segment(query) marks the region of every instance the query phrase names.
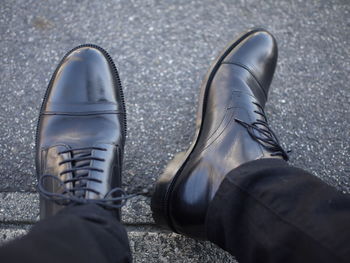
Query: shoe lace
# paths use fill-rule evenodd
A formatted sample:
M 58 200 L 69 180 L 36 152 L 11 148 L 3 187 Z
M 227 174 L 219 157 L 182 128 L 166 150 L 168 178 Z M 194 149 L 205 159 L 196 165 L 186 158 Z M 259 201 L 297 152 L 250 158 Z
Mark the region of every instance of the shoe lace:
M 284 160 L 288 161 L 289 159 L 288 153 L 292 151 L 285 151 L 280 144 L 275 134 L 268 125 L 268 121 L 265 112 L 263 108 L 259 103 L 253 102 L 258 108 L 258 110 L 253 111 L 264 119 L 258 119 L 252 123 L 248 123 L 239 119 L 235 118 L 235 121 L 247 129 L 248 132 L 251 137 L 269 151 L 271 151 L 271 156 L 281 156 Z
M 99 183 L 102 183 L 102 180 L 95 178 L 89 177 L 89 171 L 95 171 L 103 174 L 104 170 L 91 166 L 91 161 L 94 160 L 103 162 L 105 159 L 92 156 L 92 150 L 107 151 L 107 149 L 99 147 L 83 147 L 81 148 L 74 148 L 58 152 L 58 156 L 67 153 L 71 153 L 72 158 L 67 158 L 59 163 L 59 165 L 70 163 L 72 168 L 62 171 L 59 176 L 69 173 L 73 174 L 72 178 L 63 180 L 60 177 L 49 174 L 44 174 L 39 178 L 38 187 L 39 192 L 44 198 L 52 201 L 59 205 L 68 205 L 74 203 L 84 204 L 87 203 L 94 203 L 110 209 L 117 209 L 125 205 L 127 200 L 137 195 L 138 194 L 128 194 L 122 189 L 118 187 L 112 189 L 100 199 L 90 199 L 84 198 L 86 192 L 92 192 L 100 196 L 100 192 L 92 188 L 87 186 L 87 182 L 91 181 Z M 44 181 L 47 179 L 56 180 L 61 188 L 59 192 L 53 192 L 44 188 Z M 67 187 L 67 184 L 71 184 L 73 187 Z

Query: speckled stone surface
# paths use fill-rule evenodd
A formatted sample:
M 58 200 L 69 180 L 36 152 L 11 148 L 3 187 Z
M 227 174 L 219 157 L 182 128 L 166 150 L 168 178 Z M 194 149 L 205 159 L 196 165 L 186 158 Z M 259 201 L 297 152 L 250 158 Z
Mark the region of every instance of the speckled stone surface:
M 233 263 L 238 262 L 230 255 L 209 242 L 198 241 L 191 239 L 172 233 L 162 233 L 140 230 L 142 231 L 129 231 L 128 233 L 130 241 L 130 246 L 133 253 L 135 262 L 160 262 L 164 263 L 173 262 L 184 262 L 189 263 L 196 262 L 200 263 L 225 262 L 231 262 Z
M 170 262 L 193 263 L 193 262 L 204 263 L 221 262 L 234 263 L 238 262 L 232 256 L 209 242 L 197 241 L 172 233 L 163 233 L 155 232 L 146 228 L 142 227 L 137 230 L 131 228 L 127 228 L 134 263 L 149 262 L 166 263 Z M 0 245 L 5 243 L 15 238 L 19 238 L 27 233 L 29 226 L 23 227 L 14 227 L 6 229 L 0 229 Z
M 0 245 L 4 244 L 6 242 L 13 240 L 22 236 L 26 234 L 29 228 L 30 227 L 23 228 L 25 227 L 17 227 L 7 226 L 6 228 L 2 227 L 1 229 L 0 227 Z
M 0 192 L 34 192 L 36 181 L 34 162 L 34 141 L 37 117 L 42 98 L 50 77 L 59 61 L 68 50 L 82 43 L 95 43 L 106 49 L 116 62 L 124 88 L 128 117 L 128 132 L 124 170 L 124 187 L 130 193 L 152 188 L 157 178 L 174 154 L 187 148 L 193 136 L 199 85 L 210 63 L 226 44 L 247 28 L 256 26 L 268 28 L 276 37 L 279 47 L 279 62 L 266 110 L 272 127 L 285 147 L 292 150 L 290 163 L 309 170 L 325 181 L 346 193 L 350 193 L 350 90 L 349 86 L 350 66 L 350 5 L 348 0 L 312 0 L 308 1 L 272 0 L 263 1 L 243 0 L 233 2 L 229 0 L 181 0 L 171 1 L 143 0 L 90 0 L 66 1 L 2 0 L 0 7 Z M 170 243 L 187 250 L 187 259 L 181 258 L 170 262 L 207 262 L 201 257 L 192 240 L 170 237 Z M 15 216 L 13 222 L 30 220 L 33 203 L 21 199 L 11 212 Z M 147 262 L 154 254 L 146 254 L 147 245 L 137 244 L 136 257 Z M 145 232 L 147 242 L 161 243 L 161 234 Z M 11 237 L 11 225 L 0 225 L 1 232 Z M 145 205 L 145 214 L 150 213 L 149 206 Z M 7 217 L 1 214 L 0 220 Z

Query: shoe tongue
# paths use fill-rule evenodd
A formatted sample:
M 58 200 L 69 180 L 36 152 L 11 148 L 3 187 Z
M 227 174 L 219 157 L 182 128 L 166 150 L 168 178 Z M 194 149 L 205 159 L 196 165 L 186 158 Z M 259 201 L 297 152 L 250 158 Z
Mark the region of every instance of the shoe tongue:
M 51 175 L 60 180 L 45 179 L 43 183 L 45 184 L 45 189 L 51 192 L 58 193 L 63 193 L 64 190 L 84 188 L 92 189 L 100 194 L 98 194 L 92 191 L 78 190 L 73 193 L 76 196 L 88 199 L 102 199 L 112 188 L 121 186 L 121 150 L 117 145 L 100 143 L 92 146 L 86 146 L 72 147 L 64 145 L 56 145 L 42 151 L 42 159 L 45 163 L 44 168 L 41 174 L 44 175 Z M 70 182 L 63 185 L 61 184 L 65 181 L 76 177 L 89 177 L 97 180 L 78 180 L 74 183 Z M 83 155 L 87 153 L 89 157 L 96 157 L 97 161 L 93 158 L 91 160 L 72 160 L 73 159 Z M 81 150 L 76 148 L 85 148 L 87 147 L 91 147 L 91 149 Z M 75 171 L 66 173 L 64 172 L 73 168 Z M 97 168 L 93 170 L 83 168 L 84 167 Z M 83 169 L 75 169 L 81 167 Z M 63 162 L 68 160 L 73 161 Z
M 93 157 L 99 158 L 105 161 L 95 160 L 91 161 L 90 166 L 101 170 L 96 172 L 95 170 L 89 171 L 89 177 L 95 179 L 99 180 L 101 182 L 90 180 L 86 182 L 86 187 L 95 190 L 101 194 L 96 194 L 88 190 L 85 197 L 89 199 L 100 199 L 104 197 L 112 188 L 117 187 L 121 187 L 121 152 L 119 147 L 115 145 L 111 144 L 106 144 L 101 143 L 93 146 L 105 149 L 105 151 L 97 150 L 92 150 L 91 155 Z
M 44 163 L 44 168 L 41 172 L 42 175 L 50 175 L 55 176 L 61 180 L 62 182 L 66 180 L 70 179 L 74 176 L 71 172 L 62 174 L 64 171 L 71 169 L 71 164 L 70 162 L 59 164 L 65 160 L 71 158 L 71 153 L 69 152 L 60 154 L 60 152 L 65 151 L 69 149 L 66 145 L 56 145 L 42 151 L 42 160 Z M 45 189 L 50 190 L 53 192 L 63 192 L 64 188 L 68 189 L 73 187 L 72 183 L 67 183 L 62 186 L 58 180 L 50 180 L 48 179 L 43 182 L 45 185 Z
M 84 160 L 84 158 L 88 158 L 92 156 L 92 150 L 86 149 L 87 150 L 83 149 L 84 150 L 72 150 L 71 155 L 72 159 L 78 159 L 78 160 L 71 161 L 71 165 L 73 169 L 79 169 L 73 172 L 73 176 L 76 178 L 82 178 L 82 180 L 79 180 L 74 183 L 74 188 L 77 189 L 81 188 L 85 188 L 87 183 L 83 178 L 89 177 L 89 170 L 85 170 L 84 168 L 88 167 L 92 167 L 91 162 L 93 161 L 90 159 Z M 82 189 L 83 190 L 76 190 L 74 193 L 75 196 L 80 197 L 85 197 L 85 193 L 86 191 Z M 81 160 L 79 160 L 80 157 Z

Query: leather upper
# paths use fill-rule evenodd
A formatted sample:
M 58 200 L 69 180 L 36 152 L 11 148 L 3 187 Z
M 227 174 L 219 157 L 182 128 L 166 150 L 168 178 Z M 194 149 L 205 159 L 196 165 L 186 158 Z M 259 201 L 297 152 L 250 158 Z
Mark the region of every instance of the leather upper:
M 169 203 L 170 215 L 173 226 L 177 232 L 205 239 L 204 226 L 207 208 L 224 178 L 231 170 L 246 162 L 262 158 L 281 158 L 277 156 L 271 156 L 272 152 L 268 150 L 250 136 L 245 127 L 238 123 L 236 119 L 249 123 L 264 119 L 261 107 L 263 108 L 267 99 L 267 94 L 275 69 L 277 58 L 277 47 L 274 38 L 265 31 L 259 31 L 249 35 L 244 39 L 223 59 L 210 83 L 204 82 L 202 88 L 208 87 L 204 96 L 202 121 L 197 142 L 192 152 L 188 158 L 173 187 Z
M 58 67 L 50 83 L 41 109 L 38 126 L 36 160 L 38 179 L 47 174 L 57 177 L 62 181 L 54 180 L 50 177 L 43 180 L 45 189 L 52 192 L 59 192 L 62 187 L 61 183 L 80 176 L 94 178 L 90 180 L 74 181 L 65 183 L 64 186 L 69 190 L 80 184 L 95 191 L 84 191 L 77 193 L 88 199 L 100 199 L 113 188 L 121 185 L 122 156 L 125 139 L 125 113 L 121 88 L 118 75 L 113 63 L 106 52 L 97 46 L 87 45 L 77 48 L 67 54 Z M 41 218 L 57 213 L 63 207 L 41 198 Z
M 102 51 L 92 47 L 82 47 L 72 52 L 66 57 L 57 70 L 51 84 L 50 92 L 43 110 L 47 112 L 53 111 L 58 112 L 77 112 L 102 111 L 123 111 L 121 100 L 118 95 L 118 81 L 115 75 L 114 68 L 111 63 Z
M 265 104 L 271 82 L 272 82 L 273 77 L 276 66 L 278 54 L 277 44 L 273 36 L 266 32 L 260 31 L 253 34 L 249 37 L 240 42 L 230 53 L 224 60 L 223 63 L 231 64 L 235 64 L 240 66 L 246 69 L 250 72 L 253 78 L 258 82 L 259 86 L 263 91 L 266 97 L 264 101 L 260 99 L 258 94 L 256 94 L 257 97 L 263 105 Z M 256 48 L 257 46 L 262 48 Z M 253 90 L 256 87 L 252 87 Z

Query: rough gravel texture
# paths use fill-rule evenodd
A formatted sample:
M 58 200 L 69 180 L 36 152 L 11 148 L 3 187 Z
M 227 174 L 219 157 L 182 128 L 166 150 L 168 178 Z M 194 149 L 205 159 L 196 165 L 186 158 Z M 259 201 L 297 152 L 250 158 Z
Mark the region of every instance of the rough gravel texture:
M 272 127 L 286 148 L 292 150 L 290 163 L 309 170 L 325 181 L 346 193 L 350 193 L 350 90 L 349 86 L 350 66 L 350 5 L 348 0 L 312 0 L 308 1 L 272 0 L 265 1 L 195 0 L 160 1 L 154 0 L 90 0 L 66 1 L 2 0 L 0 6 L 0 191 L 21 192 L 34 192 L 36 181 L 34 162 L 34 141 L 37 117 L 41 101 L 50 77 L 59 61 L 67 50 L 82 43 L 95 43 L 106 49 L 116 62 L 124 88 L 128 117 L 128 136 L 126 150 L 124 176 L 124 187 L 130 192 L 151 189 L 167 163 L 175 153 L 186 149 L 193 135 L 199 85 L 210 63 L 224 46 L 242 31 L 254 26 L 265 27 L 275 35 L 279 45 L 279 62 L 266 110 Z M 25 220 L 32 206 L 24 201 L 18 205 L 24 209 L 16 210 Z M 196 254 L 193 259 L 181 260 L 177 262 L 204 262 Z M 138 245 L 139 254 L 147 248 Z M 2 226 L 5 233 L 10 226 Z

